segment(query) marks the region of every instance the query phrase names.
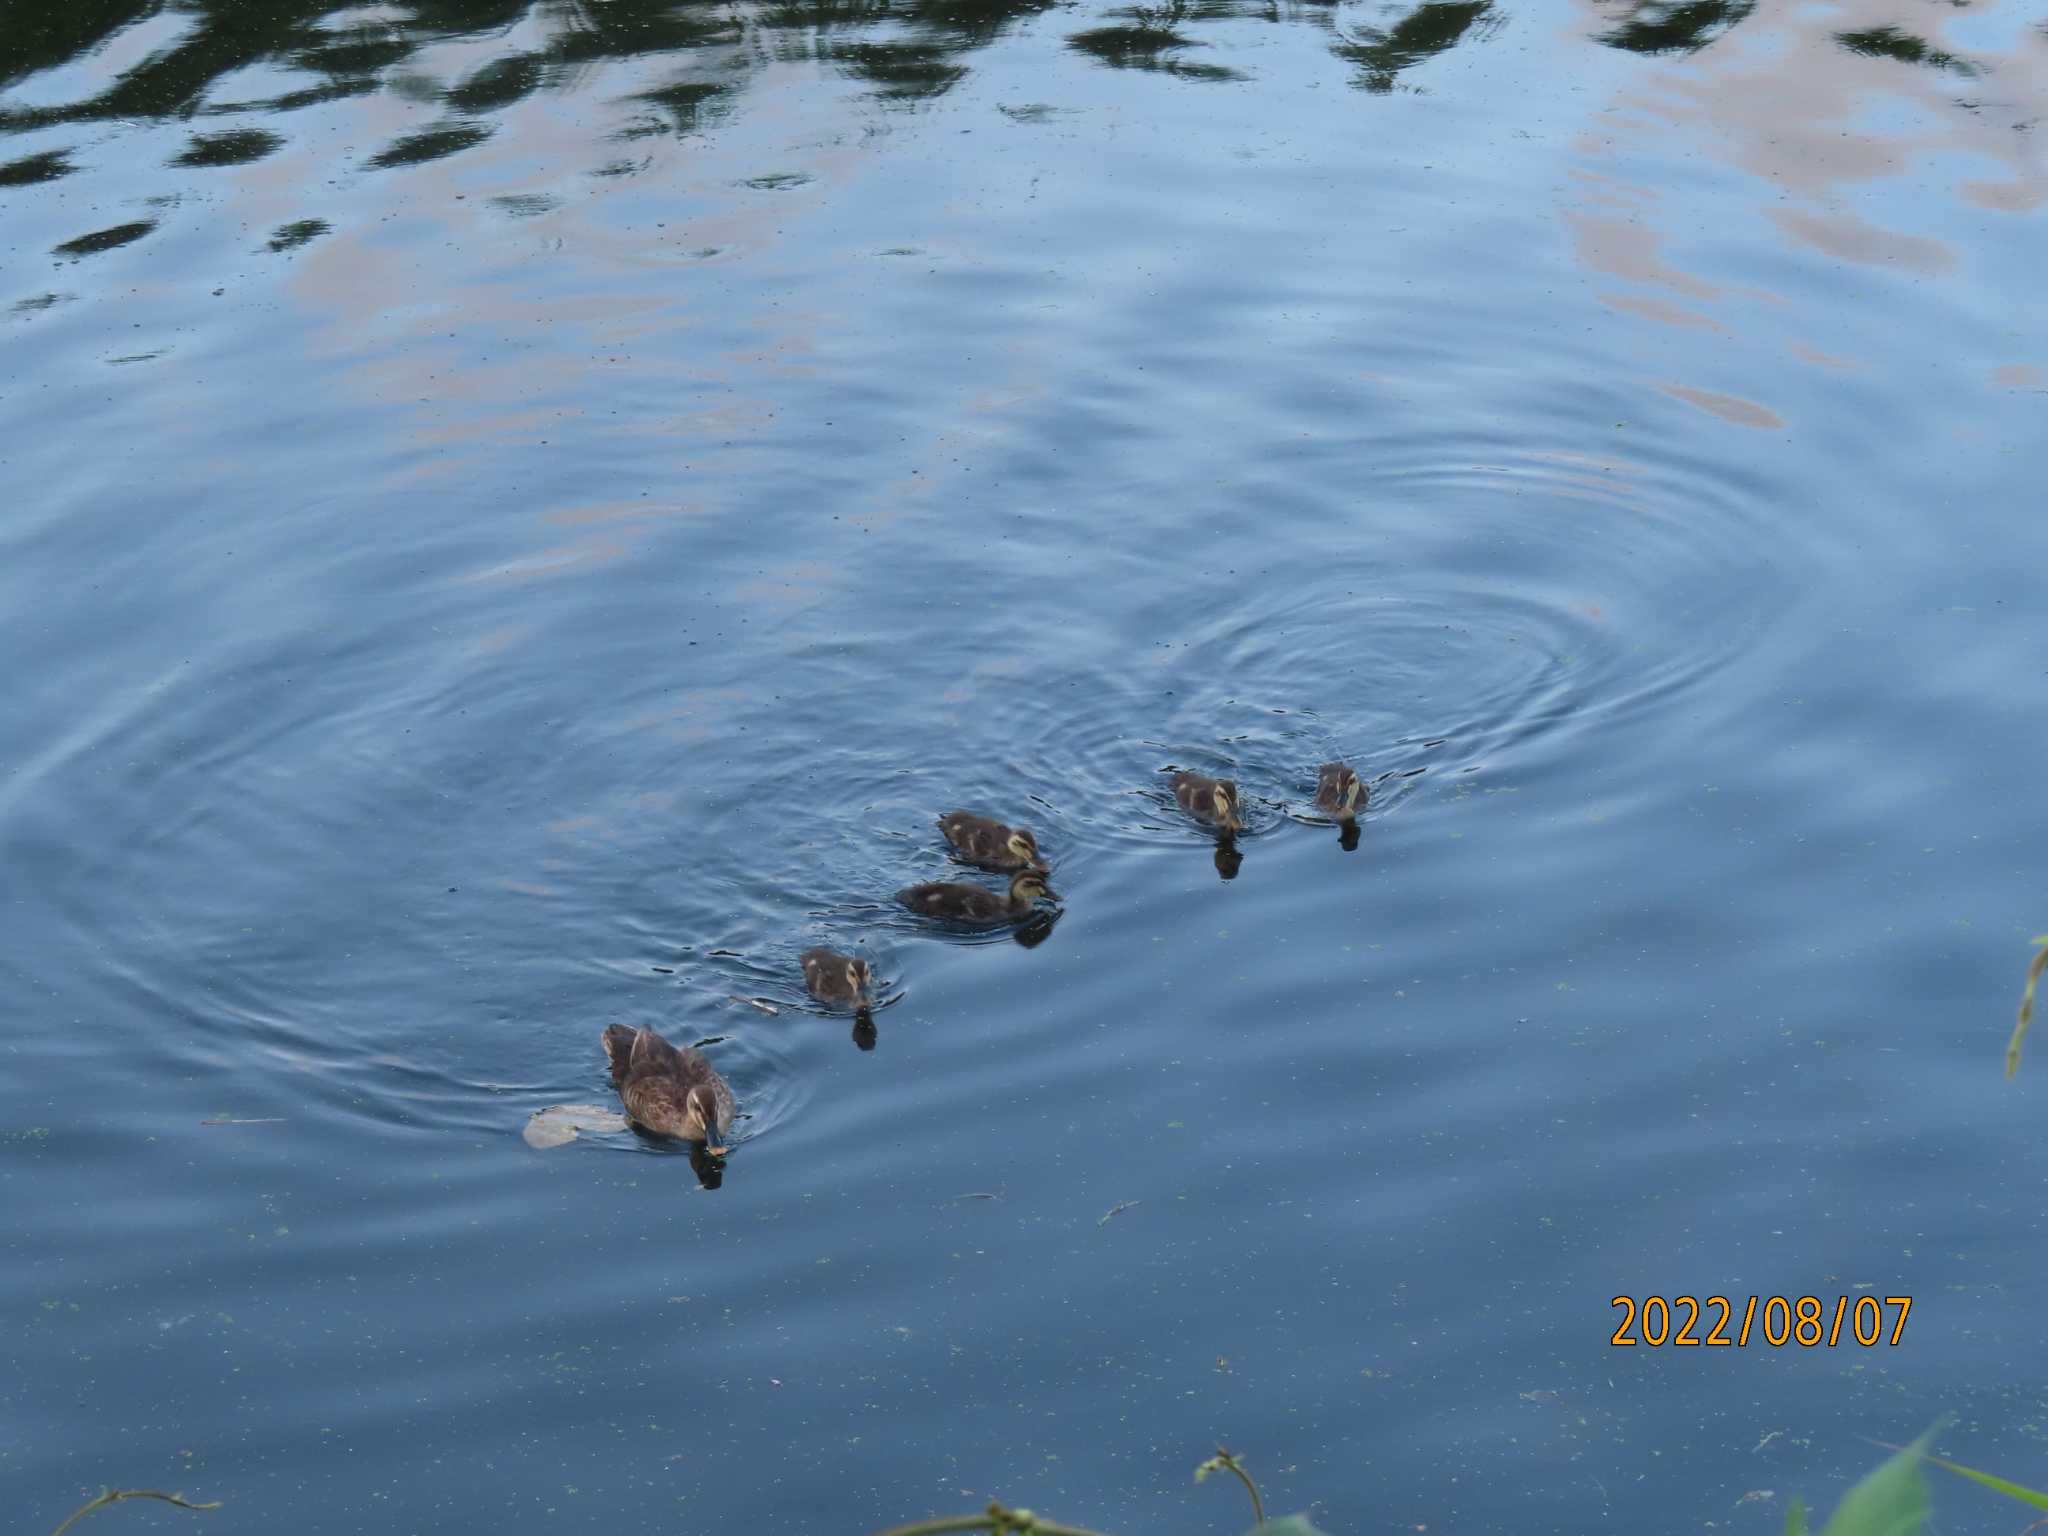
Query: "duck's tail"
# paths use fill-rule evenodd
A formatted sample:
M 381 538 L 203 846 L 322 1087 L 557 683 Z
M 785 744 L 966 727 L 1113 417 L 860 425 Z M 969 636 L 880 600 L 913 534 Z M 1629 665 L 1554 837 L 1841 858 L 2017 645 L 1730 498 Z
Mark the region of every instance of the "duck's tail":
M 605 1029 L 603 1038 L 615 1086 L 623 1086 L 626 1079 L 633 1048 L 638 1032 L 628 1026 L 614 1023 Z

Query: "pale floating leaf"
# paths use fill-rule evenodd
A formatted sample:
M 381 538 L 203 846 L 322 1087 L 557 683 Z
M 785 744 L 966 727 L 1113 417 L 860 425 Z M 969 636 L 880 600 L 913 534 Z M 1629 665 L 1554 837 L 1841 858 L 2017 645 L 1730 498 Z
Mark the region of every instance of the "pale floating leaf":
M 523 1139 L 536 1150 L 556 1147 L 575 1140 L 581 1131 L 609 1132 L 626 1130 L 628 1123 L 623 1115 L 600 1106 L 568 1104 L 552 1106 L 534 1113 L 523 1128 Z

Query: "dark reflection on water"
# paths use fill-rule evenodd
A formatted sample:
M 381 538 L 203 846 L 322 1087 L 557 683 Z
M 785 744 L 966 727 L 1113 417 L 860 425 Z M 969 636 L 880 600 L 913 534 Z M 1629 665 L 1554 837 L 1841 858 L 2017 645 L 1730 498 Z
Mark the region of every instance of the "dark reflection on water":
M 1755 8 L 1755 0 L 1639 0 L 1619 7 L 1620 19 L 1597 36 L 1605 44 L 1642 55 L 1687 54 L 1705 48 L 1745 20 Z
M 262 158 L 277 149 L 284 142 L 279 135 L 257 129 L 240 129 L 208 134 L 195 134 L 186 149 L 172 161 L 175 165 L 193 167 L 243 165 Z
M 573 86 L 592 64 L 669 54 L 691 74 L 638 94 L 646 115 L 618 126 L 624 139 L 650 130 L 696 132 L 753 76 L 772 64 L 811 59 L 830 64 L 889 98 L 913 100 L 942 94 L 965 74 L 964 56 L 993 42 L 1018 20 L 1049 8 L 1053 0 L 931 4 L 905 10 L 864 4 L 768 5 L 743 9 L 709 4 L 610 3 L 549 10 L 549 37 L 529 50 L 488 60 L 448 82 L 414 81 L 407 72 L 416 54 L 452 38 L 502 34 L 528 15 L 526 4 L 450 3 L 391 7 L 369 22 L 351 5 L 284 5 L 262 9 L 220 0 L 176 12 L 188 24 L 175 46 L 157 51 L 98 93 L 80 100 L 34 107 L 0 106 L 0 130 L 127 117 L 294 110 L 390 87 L 427 92 L 461 118 L 500 113 L 537 93 Z M 110 37 L 157 11 L 150 5 L 92 7 L 89 19 L 70 7 L 36 2 L 18 33 L 10 20 L 8 68 L 0 83 L 19 80 L 100 46 Z M 481 141 L 488 126 L 457 122 L 372 158 L 379 167 L 413 163 Z M 316 79 L 273 94 L 214 96 L 220 80 L 261 66 L 292 70 Z
M 1013 930 L 1011 936 L 1015 943 L 1027 949 L 1036 948 L 1050 938 L 1064 911 L 1059 909 L 1037 911 Z
M 68 151 L 52 150 L 26 156 L 0 165 L 0 187 L 25 185 L 52 180 L 70 173 L 74 168 Z
M 53 254 L 74 257 L 86 256 L 120 248 L 141 239 L 156 228 L 156 220 L 140 220 L 117 225 L 68 240 L 53 247 Z
M 1357 67 L 1356 84 L 1368 91 L 1382 93 L 1392 90 L 1402 72 L 1437 55 L 1470 36 L 1476 41 L 1490 34 L 1501 18 L 1491 0 L 1432 0 L 1409 11 L 1389 28 L 1364 27 L 1332 44 L 1333 52 Z
M 1068 36 L 1067 45 L 1110 67 L 1155 70 L 1191 80 L 1229 81 L 1244 78 L 1239 72 L 1227 66 L 1184 58 L 1185 50 L 1201 45 L 1193 38 L 1174 30 L 1171 23 L 1185 19 L 1184 8 L 1176 6 L 1160 10 L 1135 8 L 1122 14 L 1130 18 L 1128 23 L 1088 29 Z
M 551 90 L 573 89 L 590 66 L 635 57 L 672 56 L 679 78 L 635 93 L 614 137 L 703 131 L 768 66 L 799 61 L 827 63 L 887 100 L 914 102 L 942 96 L 966 77 L 971 56 L 1029 17 L 1053 9 L 1053 0 L 949 0 L 902 7 L 839 3 L 735 7 L 706 4 L 611 3 L 545 10 L 548 36 L 523 51 L 491 58 L 446 81 L 412 74 L 416 56 L 449 40 L 502 34 L 528 15 L 525 4 L 450 3 L 385 7 L 370 21 L 355 6 L 290 4 L 257 9 L 229 0 L 162 11 L 145 3 L 81 8 L 33 0 L 10 26 L 5 85 L 86 54 L 148 17 L 173 14 L 182 24 L 173 44 L 153 51 L 98 91 L 78 99 L 31 105 L 0 103 L 0 131 L 127 118 L 289 112 L 386 88 L 439 102 L 451 121 L 408 134 L 367 158 L 375 169 L 421 164 L 483 143 L 492 131 L 485 119 Z M 1277 6 L 1270 0 L 1178 0 L 1170 5 L 1109 10 L 1103 23 L 1070 32 L 1068 45 L 1110 67 L 1150 69 L 1204 82 L 1246 79 L 1236 67 L 1189 55 L 1204 43 L 1186 27 L 1244 19 L 1305 24 L 1328 32 L 1333 53 L 1355 65 L 1362 90 L 1388 92 L 1403 72 L 1499 22 L 1493 0 L 1429 0 L 1385 21 L 1350 23 L 1333 5 Z M 180 165 L 238 165 L 272 154 L 287 140 L 263 129 L 196 134 Z M 228 77 L 280 70 L 311 78 L 268 95 L 222 88 Z M 62 158 L 45 157 L 6 168 L 25 180 L 63 173 Z
M 1235 879 L 1242 867 L 1244 855 L 1237 845 L 1236 839 L 1232 834 L 1224 833 L 1216 837 L 1213 861 L 1220 878 L 1226 881 Z
M 283 252 L 298 248 L 326 233 L 330 227 L 326 220 L 314 218 L 293 221 L 279 226 L 272 234 L 266 246 L 271 252 Z
M 1981 66 L 1929 45 L 1925 40 L 1889 24 L 1862 30 L 1838 32 L 1835 37 L 1841 45 L 1854 53 L 1867 57 L 1882 57 L 1952 73 L 1963 79 L 1977 78 L 1984 72 Z
M 490 118 L 549 91 L 575 89 L 590 67 L 635 57 L 669 56 L 677 78 L 632 93 L 610 132 L 621 143 L 653 133 L 688 135 L 709 129 L 766 67 L 800 61 L 828 64 L 886 101 L 917 102 L 942 96 L 966 78 L 972 56 L 1030 17 L 1052 9 L 1052 0 L 986 0 L 982 3 L 758 5 L 612 3 L 543 10 L 545 37 L 444 79 L 412 74 L 416 57 L 451 40 L 501 35 L 530 14 L 522 3 L 385 6 L 370 20 L 355 6 L 291 4 L 257 8 L 226 0 L 163 11 L 143 3 L 81 7 L 36 0 L 11 11 L 2 86 L 89 54 L 149 17 L 176 18 L 177 33 L 97 91 L 75 99 L 27 104 L 0 101 L 0 131 L 140 117 L 278 114 L 387 89 L 443 105 L 450 121 L 406 134 L 366 157 L 373 169 L 416 165 L 471 149 L 490 138 Z M 1251 20 L 1307 26 L 1325 33 L 1332 54 L 1356 67 L 1352 84 L 1373 94 L 1392 91 L 1406 72 L 1461 43 L 1484 41 L 1507 23 L 1495 0 L 1431 0 L 1405 8 L 1327 4 L 1279 5 L 1270 0 L 1176 0 L 1171 5 L 1121 7 L 1066 35 L 1067 46 L 1109 67 L 1154 70 L 1197 81 L 1244 81 L 1245 70 L 1204 55 L 1203 25 Z M 1642 0 L 1623 6 L 1597 38 L 1612 47 L 1643 54 L 1691 53 L 1707 46 L 1751 15 L 1752 0 Z M 1836 34 L 1845 49 L 1975 76 L 1979 67 L 1888 24 Z M 288 135 L 245 127 L 194 134 L 180 166 L 239 166 L 279 151 Z M 69 151 L 53 149 L 0 166 L 0 187 L 52 179 L 74 168 Z M 224 88 L 229 77 L 279 71 L 308 77 L 306 82 L 267 94 Z

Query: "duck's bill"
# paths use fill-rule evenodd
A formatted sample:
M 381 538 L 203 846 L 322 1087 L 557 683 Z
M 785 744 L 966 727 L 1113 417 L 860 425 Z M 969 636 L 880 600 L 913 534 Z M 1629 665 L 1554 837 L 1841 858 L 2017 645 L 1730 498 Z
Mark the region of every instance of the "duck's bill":
M 1056 902 L 1063 900 L 1060 894 L 1049 887 L 1043 887 L 1042 894 L 1042 899 L 1049 901 Z

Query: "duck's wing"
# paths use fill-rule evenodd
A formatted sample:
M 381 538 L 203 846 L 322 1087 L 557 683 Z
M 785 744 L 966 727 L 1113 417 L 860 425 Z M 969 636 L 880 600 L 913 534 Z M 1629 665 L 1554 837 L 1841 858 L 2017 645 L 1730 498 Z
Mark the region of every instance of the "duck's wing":
M 982 920 L 997 904 L 997 898 L 981 887 L 959 883 L 930 882 L 899 891 L 898 900 L 911 910 L 927 916 L 946 919 Z
M 621 1024 L 613 1024 L 604 1029 L 603 1039 L 614 1084 L 622 1090 L 629 1075 L 632 1051 L 637 1031 Z
M 977 861 L 1005 855 L 1009 829 L 994 820 L 962 811 L 953 811 L 940 818 L 939 825 L 947 840 L 962 854 Z
M 621 1088 L 621 1099 L 633 1119 L 651 1130 L 670 1135 L 678 1134 L 688 1117 L 688 1084 L 676 1076 L 650 1074 L 631 1078 Z
M 630 1061 L 630 1074 L 635 1077 L 645 1074 L 671 1074 L 683 1070 L 682 1052 L 652 1029 L 642 1028 L 635 1034 Z

